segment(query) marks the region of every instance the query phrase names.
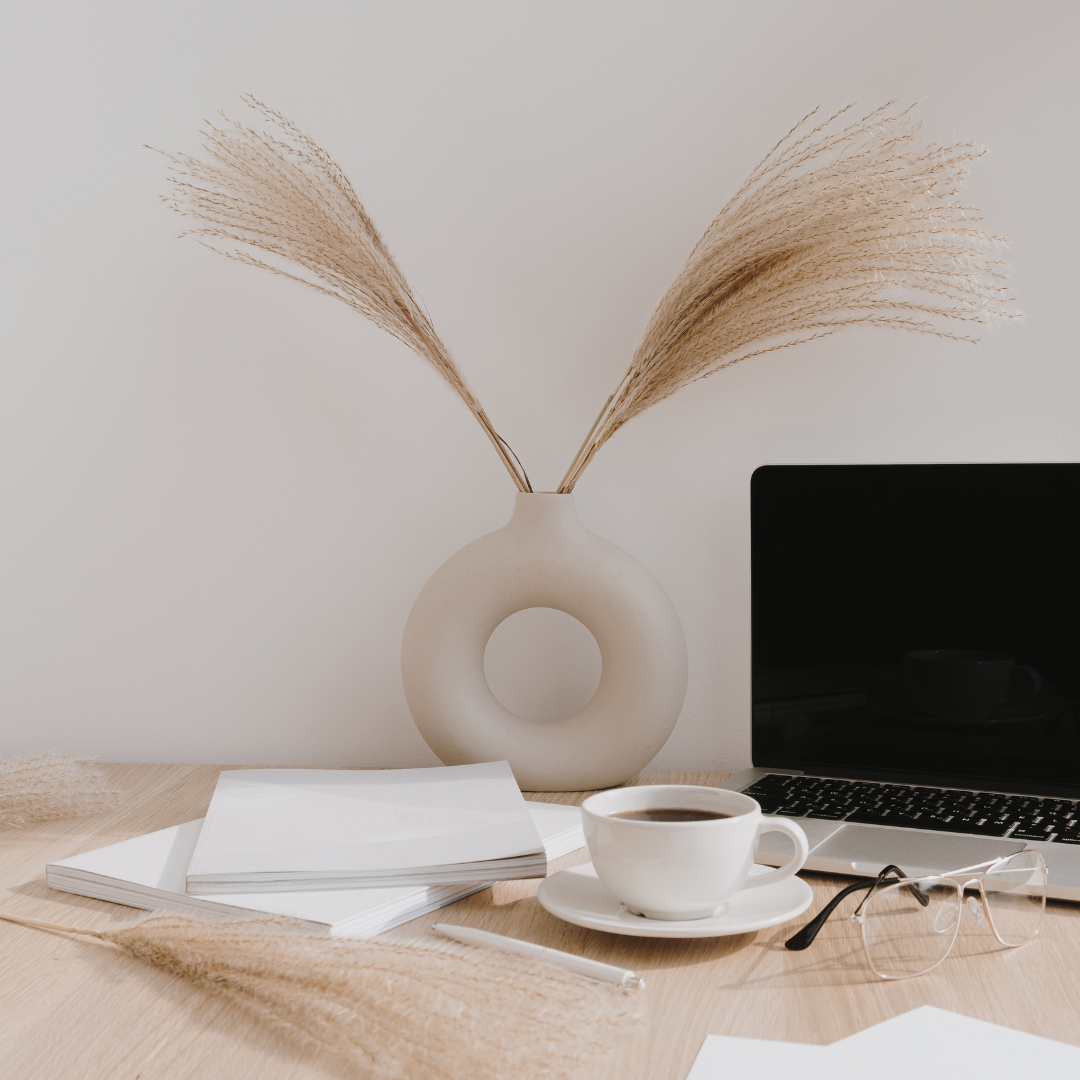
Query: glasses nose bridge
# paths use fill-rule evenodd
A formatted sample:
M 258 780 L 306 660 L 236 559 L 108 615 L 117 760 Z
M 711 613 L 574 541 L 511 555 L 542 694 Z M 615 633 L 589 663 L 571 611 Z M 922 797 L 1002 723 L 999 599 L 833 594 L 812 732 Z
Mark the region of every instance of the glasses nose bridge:
M 964 870 L 941 874 L 936 880 L 940 882 L 947 882 L 956 886 L 962 893 L 968 889 L 980 889 L 986 872 L 970 877 L 970 868 L 964 868 Z

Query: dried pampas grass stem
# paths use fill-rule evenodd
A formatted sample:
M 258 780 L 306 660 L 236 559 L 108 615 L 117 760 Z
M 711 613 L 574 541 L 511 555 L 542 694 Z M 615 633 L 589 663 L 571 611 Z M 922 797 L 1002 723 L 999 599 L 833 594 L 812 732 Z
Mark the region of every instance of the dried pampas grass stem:
M 257 920 L 210 922 L 182 916 L 154 915 L 127 929 L 99 933 L 0 914 L 0 919 L 32 927 L 93 938 L 215 993 L 309 1047 L 328 1052 L 351 1063 L 367 1080 L 491 1080 L 514 1077 L 545 1078 L 588 1076 L 634 1020 L 640 991 L 612 989 L 510 954 L 464 947 L 376 941 L 342 941 L 301 933 L 276 922 Z
M 221 125 L 207 123 L 203 157 L 165 153 L 171 164 L 172 195 L 166 202 L 178 213 L 201 223 L 187 233 L 226 257 L 282 275 L 344 302 L 401 341 L 429 363 L 461 398 L 481 426 L 520 491 L 532 490 L 527 476 L 508 444 L 498 435 L 410 287 L 345 174 L 329 154 L 288 119 L 249 94 L 242 99 L 260 116 L 259 126 L 249 126 L 223 116 Z
M 103 770 L 92 762 L 70 755 L 43 754 L 38 756 L 4 760 L 0 761 L 0 825 L 23 825 L 51 819 L 96 813 L 111 808 L 118 801 L 119 793 L 108 788 L 105 783 Z
M 1009 310 L 1002 263 L 992 254 L 1004 241 L 976 226 L 977 213 L 956 201 L 970 162 L 982 153 L 970 141 L 946 147 L 923 144 L 909 109 L 897 110 L 889 104 L 858 119 L 850 119 L 851 105 L 824 120 L 813 110 L 776 145 L 710 225 L 650 319 L 630 365 L 570 465 L 558 490 L 569 493 L 603 444 L 630 419 L 689 384 L 747 358 L 819 338 L 858 324 L 903 329 L 966 341 L 977 339 L 950 327 L 1019 316 Z

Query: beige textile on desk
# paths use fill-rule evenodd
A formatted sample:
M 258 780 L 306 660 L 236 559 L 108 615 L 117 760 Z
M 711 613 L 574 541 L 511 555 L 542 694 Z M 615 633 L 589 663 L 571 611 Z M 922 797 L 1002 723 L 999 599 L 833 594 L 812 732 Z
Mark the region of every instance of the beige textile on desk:
M 76 756 L 47 753 L 35 756 L 0 760 L 0 827 L 7 825 L 19 826 L 39 821 L 97 813 L 116 804 L 118 794 L 103 783 L 104 772 L 100 766 Z
M 624 938 L 571 926 L 546 913 L 535 899 L 536 882 L 507 882 L 391 931 L 382 940 L 414 940 L 437 920 L 479 927 L 633 969 L 645 978 L 646 1025 L 622 1042 L 605 1066 L 591 1074 L 598 1080 L 684 1080 L 707 1033 L 826 1044 L 925 1003 L 1080 1046 L 1080 906 L 1051 901 L 1039 939 L 1017 950 L 1003 950 L 985 929 L 965 928 L 949 958 L 935 972 L 906 982 L 884 983 L 866 971 L 857 937 L 846 920 L 847 902 L 805 953 L 788 953 L 781 943 L 800 922 L 738 937 L 685 941 Z M 356 1073 L 295 1048 L 284 1039 L 225 1012 L 200 990 L 97 946 L 0 923 L 0 1076 L 32 1080 L 340 1080 Z M 120 807 L 97 818 L 54 822 L 0 832 L 0 886 L 12 891 L 0 898 L 0 910 L 26 917 L 98 929 L 125 926 L 139 916 L 129 909 L 49 890 L 42 875 L 45 863 L 202 815 L 208 804 L 219 768 L 210 766 L 110 765 L 109 781 L 128 795 Z M 838 879 L 804 874 L 816 891 L 814 911 L 838 889 Z M 717 782 L 717 774 L 651 774 L 638 782 Z M 587 793 L 536 796 L 553 802 L 579 803 Z M 581 851 L 555 864 L 555 870 L 587 859 Z

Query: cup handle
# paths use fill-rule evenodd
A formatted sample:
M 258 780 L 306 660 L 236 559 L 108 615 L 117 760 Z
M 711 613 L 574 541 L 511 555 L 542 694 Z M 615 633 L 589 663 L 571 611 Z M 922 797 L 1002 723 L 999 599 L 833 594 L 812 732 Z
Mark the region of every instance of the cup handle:
M 767 873 L 750 875 L 742 889 L 747 889 L 772 885 L 791 877 L 801 869 L 808 858 L 809 848 L 806 834 L 796 822 L 783 818 L 762 819 L 757 826 L 757 837 L 770 832 L 782 832 L 791 837 L 795 845 L 795 854 L 786 864 Z
M 1010 670 L 1010 675 L 1022 673 L 1028 684 L 1026 688 L 1022 688 L 1018 697 L 1010 697 L 1012 703 L 1020 703 L 1028 701 L 1036 697 L 1042 688 L 1042 681 L 1038 672 L 1032 667 L 1025 665 L 1014 665 Z

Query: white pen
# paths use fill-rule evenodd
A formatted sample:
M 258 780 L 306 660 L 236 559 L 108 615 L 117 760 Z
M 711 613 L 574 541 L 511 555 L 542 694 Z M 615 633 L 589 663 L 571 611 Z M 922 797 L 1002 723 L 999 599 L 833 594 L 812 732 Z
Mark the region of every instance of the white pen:
M 541 960 L 581 975 L 623 987 L 644 988 L 644 980 L 639 978 L 631 971 L 551 948 L 469 927 L 439 923 L 432 927 L 442 935 L 466 944 L 497 949 Z

